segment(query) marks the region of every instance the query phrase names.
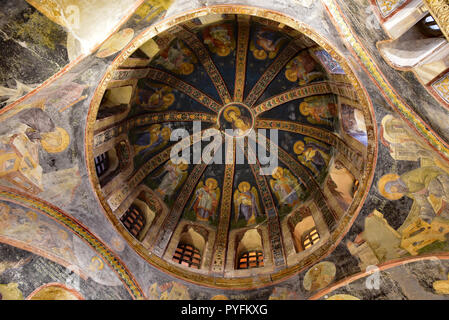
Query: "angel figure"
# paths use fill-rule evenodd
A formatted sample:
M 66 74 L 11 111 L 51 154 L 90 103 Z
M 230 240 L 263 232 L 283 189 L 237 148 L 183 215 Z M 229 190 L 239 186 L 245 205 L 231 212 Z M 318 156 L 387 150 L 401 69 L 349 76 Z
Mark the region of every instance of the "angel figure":
M 191 74 L 194 70 L 194 64 L 197 63 L 197 59 L 193 53 L 179 40 L 177 39 L 167 48 L 161 51 L 159 55 L 155 61 L 155 63 L 161 65 L 166 69 L 172 72 L 182 75 L 187 75 Z
M 142 88 L 137 89 L 136 99 L 136 103 L 141 107 L 153 112 L 158 112 L 167 110 L 175 101 L 175 97 L 173 93 L 171 87 L 159 84 L 150 84 L 145 86 L 151 90 L 149 90 Z
M 181 159 L 178 163 L 174 163 L 171 159 L 164 166 L 162 172 L 158 175 L 152 178 L 155 179 L 163 177 L 162 181 L 155 191 L 160 197 L 162 200 L 166 197 L 171 197 L 178 188 L 183 184 L 187 177 L 188 173 L 187 171 L 188 167 L 187 161 Z
M 284 204 L 291 208 L 293 208 L 299 204 L 300 202 L 298 191 L 300 185 L 298 181 L 292 174 L 289 170 L 285 168 L 278 167 L 273 170 L 272 177 L 275 178 L 270 180 L 270 184 L 271 188 L 275 194 L 280 204 Z
M 238 189 L 234 193 L 233 200 L 234 198 L 235 213 L 235 217 L 236 223 L 242 214 L 247 222 L 247 226 L 251 225 L 256 223 L 256 217 L 261 215 L 261 211 L 259 203 L 259 199 L 258 194 L 256 188 L 251 186 L 248 182 L 244 181 L 238 185 Z
M 250 45 L 250 49 L 256 59 L 260 60 L 264 60 L 268 57 L 270 59 L 274 59 L 279 51 L 280 48 L 286 39 L 281 37 L 277 33 L 270 30 L 266 28 L 261 27 L 257 29 L 254 41 L 252 41 Z
M 329 148 L 323 143 L 312 138 L 307 137 L 304 138 L 305 144 L 302 140 L 297 141 L 294 145 L 294 151 L 298 158 L 301 163 L 312 171 L 315 175 L 319 175 L 320 168 L 327 167 L 330 161 Z
M 213 178 L 209 178 L 203 184 L 203 181 L 200 181 L 197 187 L 193 198 L 192 205 L 193 209 L 196 214 L 197 221 L 209 221 L 210 216 L 214 217 L 218 206 L 220 195 L 220 188 L 218 188 L 218 184 L 217 180 Z
M 307 117 L 307 121 L 313 124 L 320 124 L 325 125 L 332 126 L 333 120 L 337 113 L 337 109 L 336 104 L 332 102 L 329 98 L 325 97 L 318 96 L 316 97 L 309 97 L 304 99 L 304 102 L 301 103 L 299 107 L 301 114 Z
M 155 124 L 150 126 L 148 130 L 141 135 L 137 140 L 134 146 L 135 155 L 139 154 L 143 156 L 152 152 L 159 150 L 167 145 L 167 144 L 170 139 L 171 133 L 171 129 L 168 127 L 164 127 L 160 124 Z
M 204 43 L 208 45 L 209 49 L 213 52 L 222 57 L 228 56 L 235 47 L 235 39 L 234 41 L 232 26 L 229 24 L 220 24 L 222 25 L 217 25 L 206 28 L 203 32 Z
M 304 51 L 298 55 L 291 60 L 286 66 L 285 76 L 289 81 L 294 82 L 298 82 L 299 85 L 305 85 L 309 83 L 318 78 L 323 77 L 323 72 L 317 70 L 317 64 L 313 58 L 305 51 Z

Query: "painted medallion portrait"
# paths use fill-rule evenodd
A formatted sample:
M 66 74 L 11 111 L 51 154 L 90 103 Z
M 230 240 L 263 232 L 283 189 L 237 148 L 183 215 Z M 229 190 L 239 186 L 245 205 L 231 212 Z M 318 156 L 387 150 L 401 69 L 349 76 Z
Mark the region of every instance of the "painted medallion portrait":
M 239 104 L 232 104 L 224 108 L 220 115 L 219 120 L 220 129 L 223 131 L 228 130 L 234 130 L 234 132 L 226 132 L 233 136 L 240 137 L 245 136 L 249 134 L 253 126 L 253 115 L 246 106 Z

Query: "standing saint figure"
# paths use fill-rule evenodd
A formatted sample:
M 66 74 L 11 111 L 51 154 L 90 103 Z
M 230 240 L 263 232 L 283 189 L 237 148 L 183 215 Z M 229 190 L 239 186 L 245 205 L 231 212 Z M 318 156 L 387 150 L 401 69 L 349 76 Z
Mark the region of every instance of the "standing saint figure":
M 160 197 L 161 199 L 172 196 L 174 193 L 186 179 L 188 174 L 186 170 L 187 170 L 188 166 L 187 161 L 181 160 L 177 163 L 175 163 L 170 160 L 164 165 L 164 169 L 162 173 L 154 178 L 155 179 L 163 176 L 162 181 L 156 190 L 156 192 Z
M 235 217 L 236 223 L 242 214 L 247 222 L 247 225 L 251 225 L 256 223 L 256 217 L 261 215 L 261 210 L 260 210 L 258 194 L 256 188 L 251 186 L 248 182 L 244 181 L 238 185 L 238 189 L 234 193 Z
M 198 185 L 195 192 L 192 204 L 194 212 L 196 213 L 196 217 L 198 221 L 209 221 L 210 216 L 215 217 L 216 209 L 217 209 L 220 195 L 220 188 L 218 188 L 218 184 L 217 180 L 213 178 L 206 179 L 205 185 L 201 180 Z

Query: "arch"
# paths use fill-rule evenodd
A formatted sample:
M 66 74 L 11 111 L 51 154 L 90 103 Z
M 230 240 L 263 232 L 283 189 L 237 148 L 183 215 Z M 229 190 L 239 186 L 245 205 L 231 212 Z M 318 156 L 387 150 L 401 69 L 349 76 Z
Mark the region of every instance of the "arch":
M 238 243 L 236 255 L 236 269 L 241 269 L 258 268 L 264 266 L 264 254 L 262 237 L 258 229 L 249 229 L 242 235 L 241 239 Z
M 206 240 L 204 240 L 208 238 L 199 233 L 206 230 L 199 230 L 200 232 L 196 231 L 194 226 L 186 226 L 183 231 L 184 231 L 181 235 L 176 249 L 174 254 L 172 258 L 172 261 L 178 264 L 191 268 L 200 269 L 203 262 L 203 258 L 206 246 Z
M 311 214 L 296 224 L 293 230 L 293 237 L 295 245 L 296 251 L 300 252 L 308 249 L 319 241 L 320 237 L 314 220 Z

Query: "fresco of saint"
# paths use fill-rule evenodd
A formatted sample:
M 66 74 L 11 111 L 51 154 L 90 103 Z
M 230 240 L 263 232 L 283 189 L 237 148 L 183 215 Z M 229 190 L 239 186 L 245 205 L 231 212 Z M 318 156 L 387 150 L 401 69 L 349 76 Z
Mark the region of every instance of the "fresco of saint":
M 175 192 L 183 183 L 186 179 L 188 174 L 187 169 L 188 169 L 188 165 L 186 161 L 179 161 L 179 163 L 175 163 L 170 160 L 164 165 L 162 172 L 158 175 L 152 178 L 155 179 L 163 177 L 162 181 L 155 191 L 160 197 L 162 200 L 166 197 L 171 197 Z
M 305 166 L 311 170 L 315 175 L 318 175 L 321 169 L 328 166 L 330 160 L 329 149 L 326 145 L 312 138 L 307 137 L 303 139 L 306 143 L 300 140 L 294 144 L 294 151 L 298 156 L 299 161 Z
M 337 108 L 336 104 L 327 97 L 317 96 L 313 97 L 304 98 L 304 102 L 301 103 L 299 107 L 300 112 L 302 115 L 307 117 L 307 121 L 313 124 L 318 124 L 332 126 L 333 121 L 337 114 Z
M 305 85 L 311 82 L 316 79 L 324 76 L 323 72 L 317 70 L 317 64 L 313 58 L 307 52 L 303 51 L 298 55 L 291 60 L 286 66 L 285 76 L 288 81 L 294 82 L 298 82 L 299 85 Z
M 256 188 L 251 186 L 248 182 L 244 181 L 238 185 L 238 189 L 234 193 L 234 197 L 233 195 L 235 210 L 235 220 L 238 221 L 241 215 L 243 216 L 246 221 L 248 226 L 256 223 L 256 217 L 261 216 L 261 211 L 259 203 L 259 199 L 258 194 Z
M 222 57 L 228 56 L 235 48 L 235 41 L 231 24 L 221 24 L 219 25 L 211 26 L 204 29 L 203 34 L 204 43 L 207 44 L 210 50 L 211 51 Z
M 288 169 L 278 167 L 273 170 L 272 177 L 275 178 L 270 180 L 270 185 L 278 200 L 280 204 L 284 204 L 291 208 L 296 207 L 300 202 L 298 191 L 299 185 L 298 181 L 292 174 Z
M 161 65 L 166 69 L 177 74 L 183 75 L 187 75 L 191 74 L 194 70 L 194 64 L 197 63 L 197 59 L 193 53 L 189 50 L 183 42 L 177 39 L 166 49 L 161 51 L 159 55 L 155 61 L 155 63 Z
M 449 220 L 449 189 L 449 176 L 447 172 L 436 166 L 425 166 L 405 173 L 401 175 L 393 174 L 386 174 L 379 180 L 378 185 L 379 192 L 386 198 L 390 200 L 400 200 L 404 195 L 414 200 L 415 204 L 419 206 L 419 217 L 430 224 L 437 215 Z
M 135 102 L 141 107 L 153 112 L 158 112 L 167 110 L 175 101 L 175 97 L 172 92 L 172 88 L 167 86 L 153 83 L 155 84 L 146 84 L 145 87 L 147 87 L 151 90 L 149 90 L 142 88 L 137 88 L 136 100 Z
M 171 130 L 169 127 L 164 127 L 159 124 L 155 124 L 150 126 L 146 132 L 139 136 L 134 146 L 134 150 L 136 155 L 140 154 L 140 155 L 144 156 L 152 152 L 159 150 L 165 146 L 168 142 L 170 140 Z
M 287 40 L 275 32 L 272 31 L 267 28 L 259 27 L 256 32 L 255 37 L 250 45 L 250 49 L 256 59 L 260 60 L 270 59 L 274 59 L 278 53 L 281 46 Z
M 204 184 L 201 180 L 197 187 L 193 197 L 192 207 L 196 215 L 196 219 L 199 221 L 209 221 L 210 216 L 214 218 L 217 210 L 220 196 L 220 188 L 218 188 L 218 184 L 217 180 L 213 178 L 208 178 Z

